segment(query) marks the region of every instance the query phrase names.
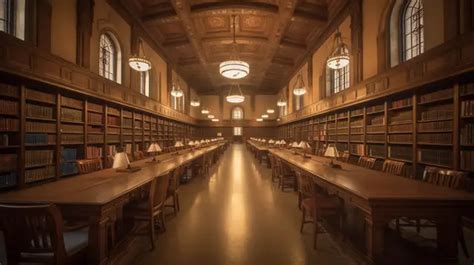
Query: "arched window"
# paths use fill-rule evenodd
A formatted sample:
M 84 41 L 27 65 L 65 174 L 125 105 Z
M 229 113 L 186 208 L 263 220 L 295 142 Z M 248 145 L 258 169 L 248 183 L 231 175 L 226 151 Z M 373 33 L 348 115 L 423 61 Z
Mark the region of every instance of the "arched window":
M 232 111 L 231 116 L 232 114 L 232 120 L 242 120 L 244 117 L 244 115 L 242 107 L 238 106 L 237 106 L 233 108 Z
M 140 72 L 140 93 L 145 96 L 148 97 L 150 97 L 150 72 L 148 71 L 143 71 L 145 72 Z
M 0 0 L 0 31 L 10 34 L 20 39 L 24 40 L 25 30 L 25 13 L 26 9 L 25 0 L 18 0 L 14 1 L 10 0 Z
M 326 67 L 326 89 L 327 87 L 326 95 L 329 96 L 333 95 L 346 89 L 349 88 L 350 84 L 350 64 L 340 69 L 331 69 L 328 67 Z
M 423 13 L 423 6 L 421 0 L 408 0 L 405 4 L 402 14 L 401 19 L 402 30 L 403 60 L 408 60 L 419 55 L 423 53 L 424 49 L 424 36 Z
M 121 83 L 121 54 L 120 47 L 117 40 L 113 34 L 109 32 L 106 32 L 100 35 L 99 58 L 99 74 L 104 77 L 108 79 L 116 82 Z

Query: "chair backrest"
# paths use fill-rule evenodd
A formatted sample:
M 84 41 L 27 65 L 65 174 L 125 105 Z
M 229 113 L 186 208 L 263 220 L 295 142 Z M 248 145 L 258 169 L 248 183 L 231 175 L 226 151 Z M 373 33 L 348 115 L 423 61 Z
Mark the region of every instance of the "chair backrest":
M 180 179 L 184 172 L 184 167 L 179 167 L 172 171 L 171 175 L 170 173 L 169 185 L 168 190 L 170 191 L 174 191 L 178 190 L 180 183 Z
M 100 170 L 104 169 L 103 168 L 102 162 L 101 158 L 95 158 L 93 159 L 77 160 L 76 162 L 79 173 L 80 174 L 84 174 Z
M 342 151 L 340 152 L 339 152 L 338 156 L 339 156 L 338 160 L 344 162 L 348 163 L 347 162 L 349 161 L 350 153 L 347 151 Z
M 465 172 L 435 167 L 427 166 L 424 171 L 423 180 L 429 183 L 440 186 L 463 190 L 472 191 L 472 181 L 469 177 L 469 173 Z
M 114 160 L 113 156 L 108 155 L 107 157 L 106 155 L 105 164 L 104 168 L 111 168 L 113 166 L 113 162 Z
M 396 161 L 388 159 L 386 160 L 385 160 L 383 164 L 382 171 L 388 173 L 393 174 L 398 176 L 402 176 L 404 173 L 405 163 L 400 161 Z
M 135 150 L 134 155 L 135 160 L 140 160 L 145 158 L 143 151 L 136 151 Z
M 313 196 L 314 192 L 314 187 L 312 179 L 308 176 L 309 175 L 303 174 L 299 171 L 295 171 L 296 177 L 297 178 L 298 192 L 302 194 L 306 197 L 310 197 Z
M 21 261 L 26 259 L 21 256 L 27 254 L 34 255 L 36 261 L 41 260 L 46 261 L 50 264 L 64 264 L 66 259 L 66 255 L 63 236 L 63 220 L 59 209 L 54 205 L 50 204 L 46 205 L 0 205 L 0 229 L 4 232 L 9 264 L 16 264 Z
M 366 168 L 373 169 L 374 165 L 375 165 L 376 159 L 374 158 L 362 156 L 359 158 L 358 165 Z
M 167 192 L 169 184 L 170 174 L 173 172 L 169 172 L 165 174 L 157 177 L 152 180 L 151 184 L 149 198 L 150 206 L 151 204 L 153 209 L 154 209 L 162 207 L 165 201 L 167 196 Z

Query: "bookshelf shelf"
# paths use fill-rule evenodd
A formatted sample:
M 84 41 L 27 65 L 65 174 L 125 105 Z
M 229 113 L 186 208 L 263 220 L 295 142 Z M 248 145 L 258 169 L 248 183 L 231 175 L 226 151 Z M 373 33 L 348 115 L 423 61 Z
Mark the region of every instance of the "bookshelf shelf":
M 43 121 L 50 122 L 56 122 L 56 119 L 47 118 L 33 117 L 27 116 L 26 119 L 31 120 Z

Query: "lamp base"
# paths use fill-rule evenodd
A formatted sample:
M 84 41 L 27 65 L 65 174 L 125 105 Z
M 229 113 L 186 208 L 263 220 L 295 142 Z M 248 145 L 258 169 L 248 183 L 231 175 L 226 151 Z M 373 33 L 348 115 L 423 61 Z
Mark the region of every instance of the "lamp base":
M 156 158 L 155 156 L 152 160 L 148 161 L 145 162 L 147 163 L 160 163 L 161 161 L 156 159 Z
M 126 168 L 120 168 L 116 169 L 116 172 L 126 172 L 130 173 L 139 171 L 140 170 L 142 169 L 139 167 L 132 167 L 130 166 Z
M 328 165 L 329 167 L 337 169 L 342 169 L 341 165 L 337 164 L 334 164 L 332 158 L 331 161 Z

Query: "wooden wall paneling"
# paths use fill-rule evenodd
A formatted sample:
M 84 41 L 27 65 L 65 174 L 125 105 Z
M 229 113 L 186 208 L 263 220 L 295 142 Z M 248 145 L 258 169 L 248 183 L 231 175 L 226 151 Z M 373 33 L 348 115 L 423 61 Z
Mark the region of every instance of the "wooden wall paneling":
M 444 32 L 445 40 L 448 40 L 456 38 L 460 33 L 460 11 L 461 13 L 460 6 L 460 1 L 463 1 L 461 0 L 444 0 L 443 8 L 444 14 Z
M 351 50 L 351 58 L 352 56 L 351 69 L 352 75 L 351 85 L 358 84 L 363 78 L 363 58 L 362 53 L 363 39 L 362 20 L 363 16 L 362 5 L 362 0 L 352 0 L 351 3 Z
M 418 121 L 418 114 L 417 102 L 418 98 L 416 93 L 413 93 L 412 98 L 413 109 L 412 114 L 413 123 L 412 140 L 413 144 L 412 145 L 412 170 L 411 174 L 412 174 L 411 178 L 416 178 L 417 176 L 418 165 L 417 152 L 417 145 L 418 139 L 417 141 Z
M 21 85 L 20 87 L 19 85 L 20 93 L 20 127 L 19 138 L 20 136 L 19 143 L 20 147 L 18 155 L 19 156 L 17 168 L 18 168 L 18 178 L 17 182 L 19 188 L 23 188 L 25 185 L 25 166 L 24 168 L 25 162 L 25 133 L 26 109 L 25 90 L 26 90 L 25 86 Z
M 36 0 L 37 5 L 36 12 L 37 10 L 36 19 L 36 37 L 37 37 L 36 41 L 37 47 L 46 51 L 51 51 L 51 21 L 52 9 L 51 2 L 47 0 Z
M 56 173 L 56 179 L 59 179 L 60 175 L 60 170 L 61 158 L 60 153 L 61 155 L 62 142 L 61 137 L 62 139 L 61 118 L 61 102 L 62 102 L 60 93 L 56 93 L 56 124 L 57 130 L 55 151 L 55 155 Z
M 90 39 L 92 34 L 92 27 L 94 16 L 94 4 L 93 0 L 82 0 L 76 1 L 77 23 L 77 31 L 76 60 L 76 64 L 85 68 L 89 68 L 90 64 L 90 47 L 91 43 Z
M 460 169 L 460 139 L 459 141 L 460 133 L 460 87 L 459 83 L 455 83 L 457 84 L 454 84 L 453 94 L 454 92 L 453 99 L 453 124 L 452 139 L 454 158 L 453 156 L 454 162 L 453 167 L 456 171 Z

